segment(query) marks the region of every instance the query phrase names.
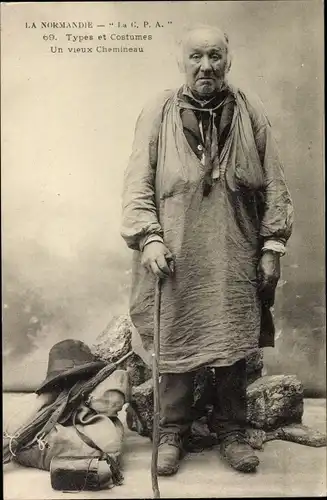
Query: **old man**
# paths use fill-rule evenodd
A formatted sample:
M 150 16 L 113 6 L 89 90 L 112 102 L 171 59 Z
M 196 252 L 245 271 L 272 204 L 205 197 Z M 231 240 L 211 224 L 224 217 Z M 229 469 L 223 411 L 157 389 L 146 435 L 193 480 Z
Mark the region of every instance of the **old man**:
M 245 472 L 255 471 L 260 461 L 245 439 L 246 409 L 246 356 L 258 349 L 263 310 L 273 306 L 275 289 L 280 275 L 280 258 L 285 252 L 285 245 L 291 234 L 293 218 L 292 204 L 269 121 L 259 100 L 246 95 L 226 81 L 231 62 L 228 36 L 215 27 L 201 26 L 187 31 L 180 45 L 181 56 L 180 65 L 186 81 L 180 88 L 163 92 L 145 106 L 137 122 L 132 154 L 125 174 L 123 200 L 122 235 L 129 247 L 134 250 L 130 312 L 132 321 L 147 346 L 153 334 L 153 318 L 154 286 L 156 277 L 162 278 L 160 384 L 161 419 L 158 470 L 159 475 L 171 475 L 177 471 L 183 452 L 183 443 L 190 429 L 194 371 L 204 366 L 214 368 L 217 381 L 212 426 L 219 438 L 221 455 L 234 469 Z

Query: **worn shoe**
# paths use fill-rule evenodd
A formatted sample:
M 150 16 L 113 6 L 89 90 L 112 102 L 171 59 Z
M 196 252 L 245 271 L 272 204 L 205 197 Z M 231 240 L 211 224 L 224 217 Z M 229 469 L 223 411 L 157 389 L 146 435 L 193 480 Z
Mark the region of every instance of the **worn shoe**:
M 221 442 L 220 447 L 220 452 L 222 456 L 235 470 L 243 472 L 254 472 L 259 464 L 259 459 L 254 452 L 252 448 L 246 441 L 243 437 L 239 436 L 231 440 L 227 438 Z
M 179 466 L 179 462 L 181 453 L 179 447 L 172 444 L 164 443 L 159 445 L 158 452 L 158 460 L 157 471 L 159 476 L 169 476 L 177 473 Z

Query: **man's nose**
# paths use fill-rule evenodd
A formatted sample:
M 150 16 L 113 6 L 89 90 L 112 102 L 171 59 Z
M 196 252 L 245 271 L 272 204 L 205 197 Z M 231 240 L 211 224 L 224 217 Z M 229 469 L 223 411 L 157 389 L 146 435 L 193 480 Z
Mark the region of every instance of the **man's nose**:
M 204 72 L 210 71 L 212 69 L 210 61 L 208 57 L 206 56 L 204 56 L 201 61 L 201 70 Z

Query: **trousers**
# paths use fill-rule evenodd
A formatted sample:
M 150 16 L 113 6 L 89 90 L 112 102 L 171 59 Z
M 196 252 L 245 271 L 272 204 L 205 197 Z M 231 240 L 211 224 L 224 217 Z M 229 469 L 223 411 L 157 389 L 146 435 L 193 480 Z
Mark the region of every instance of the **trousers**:
M 211 428 L 217 435 L 220 441 L 235 433 L 244 434 L 246 422 L 246 362 L 244 358 L 233 365 L 215 368 L 215 375 L 216 383 L 212 402 L 213 408 L 211 424 Z M 159 388 L 160 404 L 160 442 L 180 442 L 189 433 L 194 415 L 192 411 L 195 372 L 188 372 L 183 374 L 167 373 L 161 375 Z

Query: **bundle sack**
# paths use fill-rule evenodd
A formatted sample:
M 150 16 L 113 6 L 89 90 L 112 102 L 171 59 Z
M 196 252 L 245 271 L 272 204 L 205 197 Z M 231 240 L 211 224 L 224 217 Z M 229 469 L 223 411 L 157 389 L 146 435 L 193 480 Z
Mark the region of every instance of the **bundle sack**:
M 104 462 L 100 464 L 99 460 L 120 464 L 120 460 L 123 446 L 124 428 L 118 417 L 118 413 L 129 399 L 130 393 L 128 374 L 125 370 L 115 370 L 91 392 L 87 399 L 76 408 L 70 410 L 69 414 L 56 423 L 47 435 L 36 435 L 31 445 L 18 451 L 13 460 L 22 465 L 50 471 L 51 462 L 60 458 L 69 460 L 86 459 L 99 459 L 89 463 L 90 470 L 94 470 L 95 464 L 105 470 Z M 16 431 L 13 427 L 15 420 L 9 419 L 5 429 L 8 435 L 12 435 Z M 80 462 L 74 469 L 84 468 Z M 52 462 L 52 468 L 56 466 L 56 462 Z
M 87 407 L 80 405 L 77 412 L 76 419 L 76 427 L 81 431 L 103 450 L 103 453 L 87 444 L 81 438 L 76 431 L 76 429 L 70 422 L 69 425 L 56 424 L 47 436 L 37 439 L 35 443 L 29 448 L 18 452 L 14 460 L 23 466 L 36 468 L 49 471 L 51 460 L 55 457 L 96 457 L 101 458 L 106 453 L 113 457 L 119 462 L 122 449 L 124 433 L 124 429 L 122 424 L 118 417 L 108 417 L 104 415 L 94 415 Z

